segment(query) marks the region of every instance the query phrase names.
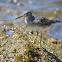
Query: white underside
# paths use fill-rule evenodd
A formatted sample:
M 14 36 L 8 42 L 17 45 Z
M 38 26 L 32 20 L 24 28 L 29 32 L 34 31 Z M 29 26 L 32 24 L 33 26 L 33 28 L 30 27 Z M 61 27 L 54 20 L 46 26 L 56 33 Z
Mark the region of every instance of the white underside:
M 27 23 L 27 18 L 25 18 L 25 22 L 27 25 L 28 21 Z

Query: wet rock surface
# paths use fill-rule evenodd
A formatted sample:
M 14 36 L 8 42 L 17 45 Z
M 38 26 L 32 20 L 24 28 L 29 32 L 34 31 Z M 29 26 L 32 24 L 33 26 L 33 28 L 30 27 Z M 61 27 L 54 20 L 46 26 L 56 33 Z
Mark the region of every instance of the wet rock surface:
M 3 39 L 1 39 L 0 44 L 1 42 L 0 50 L 0 54 L 3 55 L 2 61 L 4 62 L 5 61 L 11 61 L 15 62 L 13 61 L 18 62 L 19 61 L 20 62 L 20 61 L 24 62 L 24 61 L 28 62 L 33 61 L 31 62 L 37 61 L 35 62 L 39 61 L 39 62 L 43 61 L 41 62 L 46 61 L 59 61 L 60 62 L 61 60 L 61 55 L 62 57 L 61 53 L 61 49 L 62 51 L 61 47 L 51 43 L 50 40 L 51 39 L 47 39 L 43 37 L 42 32 L 41 34 L 37 32 L 32 30 L 25 26 L 21 27 L 23 28 L 17 27 L 14 31 L 14 32 L 10 38 L 9 36 Z M 3 33 L 2 36 L 4 36 Z M 54 47 L 55 48 L 52 47 L 53 45 Z M 4 31 L 5 33 L 5 30 Z
M 9 62 L 9 61 L 14 62 L 61 62 L 62 60 L 62 22 L 58 23 L 53 24 L 49 26 L 39 26 L 33 25 L 29 26 L 31 25 L 26 25 L 23 20 L 25 18 L 21 19 L 15 20 L 15 18 L 22 14 L 26 9 L 32 11 L 34 15 L 38 15 L 43 16 L 49 19 L 61 20 L 62 21 L 62 2 L 61 0 L 57 1 L 59 0 L 52 1 L 54 0 L 51 0 L 47 2 L 44 0 L 42 0 L 42 2 L 39 0 L 40 1 L 34 0 L 35 1 L 29 0 L 30 1 L 26 0 L 28 1 L 22 0 L 24 1 L 20 0 L 1 0 L 0 3 L 0 62 L 6 62 L 4 61 Z

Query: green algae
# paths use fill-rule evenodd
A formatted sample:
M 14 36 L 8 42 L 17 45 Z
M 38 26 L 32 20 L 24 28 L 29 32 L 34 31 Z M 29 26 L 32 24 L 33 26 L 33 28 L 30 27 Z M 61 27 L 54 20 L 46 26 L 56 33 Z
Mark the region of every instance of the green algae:
M 43 32 L 39 33 L 36 31 L 30 29 L 29 27 L 24 26 L 22 27 L 17 27 L 14 31 L 14 32 L 9 40 L 9 37 L 8 37 L 4 39 L 3 40 L 7 43 L 3 43 L 3 44 L 0 48 L 1 48 L 0 53 L 0 55 L 3 55 L 3 61 L 7 61 L 20 62 L 45 62 L 43 61 L 47 62 L 49 61 L 49 62 L 53 61 L 51 62 L 59 61 L 60 62 L 62 58 L 62 56 L 61 47 L 60 47 L 55 44 L 51 43 L 49 38 L 45 38 L 43 33 L 41 33 Z M 3 33 L 2 36 L 4 36 Z M 2 48 L 3 46 L 3 50 Z M 4 31 L 5 33 L 5 30 Z

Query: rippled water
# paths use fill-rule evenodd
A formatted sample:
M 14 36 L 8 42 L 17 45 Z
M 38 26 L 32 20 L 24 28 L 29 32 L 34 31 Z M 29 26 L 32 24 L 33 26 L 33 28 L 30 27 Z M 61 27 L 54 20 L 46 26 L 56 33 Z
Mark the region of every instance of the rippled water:
M 3 21 L 3 23 L 2 24 L 6 23 L 7 21 L 11 21 L 11 24 L 13 21 L 20 21 L 22 19 L 14 20 L 17 17 L 17 14 L 19 16 L 24 10 L 31 10 L 34 14 L 37 14 L 37 15 L 42 15 L 48 18 L 51 18 L 51 19 L 58 19 L 59 20 L 59 19 L 62 20 L 62 0 L 0 0 L 0 21 Z M 50 27 L 50 30 L 51 32 L 50 32 L 51 37 L 55 38 L 55 39 L 59 39 L 62 42 L 62 28 L 61 28 L 62 27 L 62 23 L 61 23 L 58 25 L 58 24 L 54 24 L 53 26 Z M 57 27 L 60 26 L 60 28 Z M 55 29 L 55 28 L 57 28 Z M 1 24 L 1 23 L 0 24 Z M 57 30 L 56 30 L 57 29 Z M 9 33 L 10 33 L 10 32 Z M 58 33 L 58 34 L 57 34 Z M 60 34 L 59 33 L 60 33 Z M 59 35 L 58 35 L 59 34 Z
M 18 10 L 22 10 L 20 11 L 25 10 L 27 9 L 28 10 L 39 11 L 45 13 L 43 12 L 48 12 L 54 10 L 62 9 L 62 0 L 0 0 L 0 4 L 1 2 L 0 7 L 2 4 L 2 6 L 6 6 L 15 10 L 15 9 Z M 20 8 L 18 9 L 16 9 L 16 6 L 20 6 Z M 5 5 L 4 4 L 5 2 Z

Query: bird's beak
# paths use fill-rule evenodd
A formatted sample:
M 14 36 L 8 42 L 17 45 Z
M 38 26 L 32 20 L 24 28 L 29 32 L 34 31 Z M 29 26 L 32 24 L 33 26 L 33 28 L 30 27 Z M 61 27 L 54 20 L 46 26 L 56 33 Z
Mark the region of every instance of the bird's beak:
M 22 17 L 26 15 L 22 15 L 16 18 L 15 19 L 15 20 L 21 17 Z

